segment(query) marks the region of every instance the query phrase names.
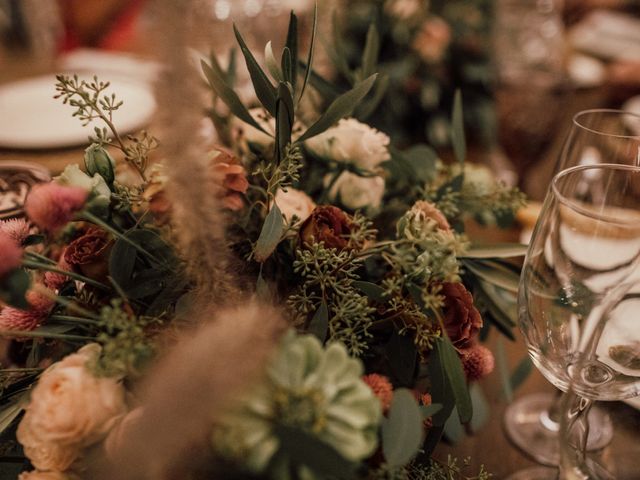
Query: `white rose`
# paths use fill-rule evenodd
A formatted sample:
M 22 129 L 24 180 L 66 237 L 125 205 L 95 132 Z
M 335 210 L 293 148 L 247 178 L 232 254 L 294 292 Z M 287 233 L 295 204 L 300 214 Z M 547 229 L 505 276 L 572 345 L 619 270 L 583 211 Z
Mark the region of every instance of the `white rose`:
M 25 416 L 18 429 L 18 439 L 23 445 L 42 446 L 50 445 L 86 447 L 102 439 L 108 432 L 118 417 L 126 412 L 124 389 L 119 381 L 113 378 L 97 378 L 87 367 L 87 363 L 95 360 L 100 351 L 100 346 L 93 344 L 82 348 L 79 352 L 68 356 L 45 371 L 33 391 Z
M 295 215 L 298 219 L 298 223 L 305 221 L 310 216 L 316 205 L 312 199 L 304 192 L 289 187 L 286 191 L 281 189 L 278 190 L 275 196 L 275 201 L 285 218 L 287 222 L 290 222 Z
M 73 478 L 75 478 L 58 471 L 41 471 L 33 470 L 35 471 L 25 472 L 21 473 L 17 480 L 70 480 Z
M 256 121 L 269 135 L 251 125 L 236 117 L 232 118 L 232 126 L 233 130 L 240 132 L 243 138 L 247 141 L 251 143 L 266 147 L 274 143 L 275 131 L 276 130 L 275 119 L 264 108 L 258 107 L 249 110 L 249 112 Z M 300 122 L 295 122 L 291 132 L 293 141 L 303 133 L 304 127 Z
M 352 164 L 362 169 L 372 171 L 381 163 L 390 159 L 388 147 L 390 140 L 387 135 L 353 118 L 339 120 L 337 125 L 320 134 L 306 141 L 305 144 L 308 150 L 320 157 L 339 162 Z
M 385 190 L 385 181 L 381 176 L 363 177 L 350 172 L 343 172 L 329 191 L 329 196 L 332 201 L 339 197 L 342 204 L 351 209 L 356 209 L 367 208 L 376 209 L 380 206 Z M 331 177 L 329 175 L 324 183 Z
M 76 164 L 66 165 L 64 172 L 54 179 L 58 184 L 82 188 L 92 193 L 94 197 L 93 202 L 99 206 L 106 207 L 110 204 L 111 192 L 106 182 L 103 177 L 96 173 L 91 177 L 80 169 Z

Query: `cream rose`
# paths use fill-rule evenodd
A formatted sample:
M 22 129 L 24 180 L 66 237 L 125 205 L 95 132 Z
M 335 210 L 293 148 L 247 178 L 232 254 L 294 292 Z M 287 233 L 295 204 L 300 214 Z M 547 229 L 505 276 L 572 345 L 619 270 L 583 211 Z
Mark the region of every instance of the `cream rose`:
M 74 445 L 65 445 L 48 442 L 43 442 L 31 428 L 31 423 L 32 417 L 27 413 L 21 422 L 17 430 L 17 438 L 24 448 L 24 454 L 37 469 L 63 471 L 69 468 L 80 455 L 80 451 L 78 447 Z
M 275 196 L 275 201 L 288 223 L 292 220 L 295 215 L 298 219 L 297 223 L 305 221 L 309 217 L 316 206 L 312 199 L 304 192 L 289 187 L 285 190 L 279 189 Z
M 101 349 L 97 344 L 91 344 L 53 365 L 43 373 L 37 385 L 32 391 L 31 402 L 27 407 L 25 416 L 19 427 L 18 438 L 21 443 L 25 444 L 45 446 L 50 445 L 86 447 L 102 439 L 108 432 L 118 417 L 126 412 L 124 389 L 119 381 L 113 378 L 99 378 L 93 375 L 87 367 L 87 363 L 95 360 Z
M 362 169 L 372 171 L 383 162 L 390 159 L 390 154 L 388 148 L 391 139 L 385 134 L 353 118 L 339 120 L 337 125 L 305 142 L 307 149 L 317 156 L 342 163 L 350 163 Z
M 64 473 L 57 471 L 36 471 L 25 472 L 21 473 L 17 480 L 71 480 L 77 478 L 74 476 L 70 476 Z
M 339 198 L 342 204 L 348 208 L 353 209 L 369 208 L 373 209 L 377 209 L 381 204 L 385 189 L 385 181 L 381 176 L 363 177 L 350 172 L 343 172 L 338 178 L 329 191 L 329 198 L 333 201 Z M 328 175 L 325 184 L 330 179 Z
M 72 186 L 82 188 L 93 195 L 92 202 L 100 206 L 106 207 L 110 204 L 111 192 L 104 178 L 96 172 L 92 177 L 82 171 L 76 164 L 66 165 L 64 170 L 59 176 L 54 179 L 58 184 L 66 186 Z
M 421 0 L 387 0 L 385 3 L 385 10 L 388 15 L 395 17 L 401 20 L 408 21 L 412 19 L 415 16 L 419 14 L 422 7 Z

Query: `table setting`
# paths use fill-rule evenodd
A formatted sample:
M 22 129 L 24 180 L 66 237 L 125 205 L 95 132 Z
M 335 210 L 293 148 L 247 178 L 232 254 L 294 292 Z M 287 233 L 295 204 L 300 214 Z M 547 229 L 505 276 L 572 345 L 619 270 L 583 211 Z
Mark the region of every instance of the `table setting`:
M 632 98 L 618 109 L 594 105 L 576 113 L 556 134 L 559 145 L 544 198 L 535 203 L 514 184 L 527 185 L 503 155 L 492 117 L 492 93 L 480 86 L 490 58 L 466 41 L 488 35 L 488 2 L 457 1 L 445 6 L 410 0 L 354 1 L 352 15 L 316 2 L 155 0 L 141 10 L 152 52 L 130 53 L 82 48 L 59 54 L 54 63 L 0 83 L 0 478 L 26 480 L 143 479 L 588 480 L 637 478 L 640 426 L 640 118 Z M 473 64 L 478 70 L 458 82 L 437 73 Z M 586 41 L 575 41 L 583 53 L 595 54 Z M 599 88 L 589 78 L 579 88 Z M 576 69 L 593 68 L 587 59 Z

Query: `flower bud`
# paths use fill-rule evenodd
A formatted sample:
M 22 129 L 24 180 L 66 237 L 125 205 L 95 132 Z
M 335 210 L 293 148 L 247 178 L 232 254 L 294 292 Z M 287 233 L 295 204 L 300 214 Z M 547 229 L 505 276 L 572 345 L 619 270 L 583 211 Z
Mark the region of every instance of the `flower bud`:
M 96 173 L 103 177 L 108 185 L 112 184 L 115 178 L 115 161 L 103 147 L 98 144 L 92 143 L 85 151 L 84 161 L 86 170 L 89 176 L 92 176 Z

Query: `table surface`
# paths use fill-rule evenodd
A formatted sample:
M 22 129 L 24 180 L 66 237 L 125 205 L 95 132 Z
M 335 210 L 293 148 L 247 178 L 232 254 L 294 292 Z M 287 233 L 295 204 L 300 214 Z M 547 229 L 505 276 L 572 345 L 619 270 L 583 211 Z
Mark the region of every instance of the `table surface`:
M 499 375 L 497 371 L 480 382 L 491 409 L 489 422 L 478 432 L 465 438 L 455 445 L 440 444 L 434 456 L 443 461 L 449 454 L 460 458 L 471 457 L 471 467 L 477 469 L 481 463 L 498 479 L 503 479 L 513 472 L 536 464 L 511 445 L 503 432 L 502 419 L 507 404 Z M 604 454 L 615 459 L 620 480 L 640 479 L 640 412 L 619 402 L 606 405 L 616 422 L 616 435 L 611 446 L 606 448 Z M 0 162 L 12 160 L 33 161 L 45 166 L 54 174 L 62 170 L 66 164 L 82 162 L 82 149 L 73 148 L 42 151 L 0 150 Z M 4 56 L 0 53 L 0 84 L 45 71 L 41 68 Z M 531 177 L 526 183 L 547 185 L 564 132 L 557 132 L 557 139 L 551 142 L 550 150 L 532 170 Z M 593 93 L 572 96 L 568 101 L 563 124 L 568 125 L 573 114 L 581 109 L 601 106 L 601 94 Z M 553 387 L 535 370 L 516 393 L 515 398 L 534 392 L 553 391 Z M 506 355 L 513 370 L 527 350 L 519 336 L 515 343 L 504 339 Z M 490 337 L 490 343 L 495 344 L 498 335 L 494 334 Z M 514 237 L 512 233 L 506 232 L 506 237 Z

